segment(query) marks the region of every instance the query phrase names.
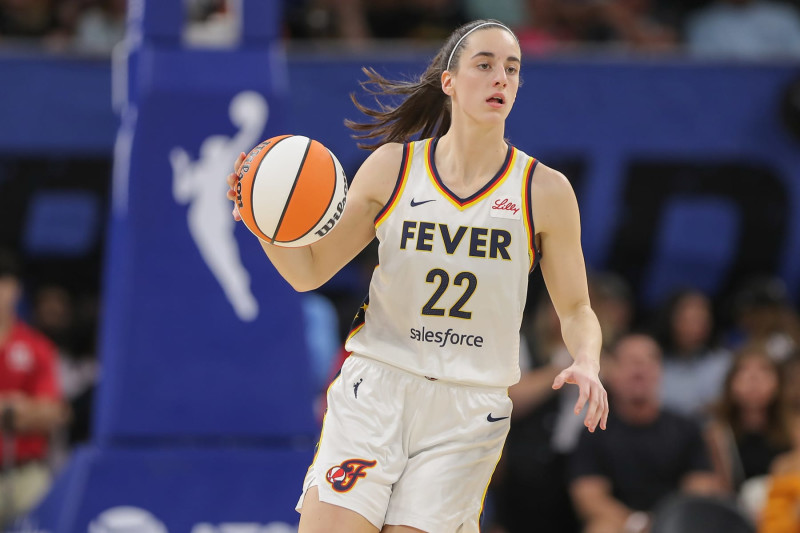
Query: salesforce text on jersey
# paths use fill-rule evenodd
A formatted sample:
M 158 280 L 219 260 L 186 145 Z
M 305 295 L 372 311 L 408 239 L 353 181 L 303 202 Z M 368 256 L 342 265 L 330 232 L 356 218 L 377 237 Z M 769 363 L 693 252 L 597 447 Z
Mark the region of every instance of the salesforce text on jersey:
M 410 338 L 419 342 L 435 343 L 442 347 L 449 343 L 453 345 L 463 345 L 481 348 L 484 340 L 482 336 L 478 335 L 464 334 L 455 333 L 451 328 L 445 331 L 431 331 L 423 327 L 421 330 L 414 328 L 410 328 Z

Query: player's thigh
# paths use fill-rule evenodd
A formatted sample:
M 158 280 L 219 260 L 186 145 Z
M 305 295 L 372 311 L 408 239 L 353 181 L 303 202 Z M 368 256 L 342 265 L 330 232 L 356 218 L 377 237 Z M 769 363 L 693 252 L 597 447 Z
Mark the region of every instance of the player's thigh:
M 503 390 L 482 391 L 472 388 L 431 383 L 436 392 L 431 396 L 419 395 L 426 405 L 420 407 L 421 414 L 417 417 L 417 435 L 409 446 L 409 457 L 402 475 L 394 485 L 385 520 L 385 524 L 411 526 L 426 531 L 450 531 L 464 533 L 478 533 L 478 522 L 487 488 L 500 456 L 510 425 L 511 401 Z
M 339 506 L 319 501 L 318 487 L 314 486 L 309 489 L 304 498 L 302 507 L 298 533 L 377 533 L 378 529 L 359 513 Z

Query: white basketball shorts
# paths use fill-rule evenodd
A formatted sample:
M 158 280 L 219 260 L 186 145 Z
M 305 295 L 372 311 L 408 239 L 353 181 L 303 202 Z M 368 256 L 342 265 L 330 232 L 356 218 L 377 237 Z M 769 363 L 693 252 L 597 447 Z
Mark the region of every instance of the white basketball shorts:
M 318 486 L 320 500 L 358 512 L 379 529 L 385 524 L 410 526 L 432 533 L 477 533 L 483 501 L 490 479 L 498 461 L 510 426 L 511 402 L 505 388 L 477 387 L 431 380 L 353 353 L 345 362 L 341 373 L 328 390 L 328 406 L 316 455 L 306 477 L 297 510 L 301 509 L 305 493 L 310 487 Z

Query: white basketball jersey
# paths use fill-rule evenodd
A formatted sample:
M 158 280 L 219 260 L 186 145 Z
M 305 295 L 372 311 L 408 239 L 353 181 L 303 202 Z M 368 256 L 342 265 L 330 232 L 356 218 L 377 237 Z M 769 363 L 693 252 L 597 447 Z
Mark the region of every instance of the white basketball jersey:
M 367 300 L 359 312 L 346 345 L 346 349 L 426 377 L 474 385 L 507 387 L 519 381 L 519 332 L 527 291 L 528 275 L 540 258 L 535 247 L 532 217 L 529 203 L 531 182 L 537 160 L 510 146 L 500 171 L 482 189 L 468 198 L 459 198 L 444 185 L 435 169 L 434 154 L 438 139 L 427 139 L 405 145 L 400 173 L 391 198 L 375 219 L 379 248 L 379 264 L 374 271 Z

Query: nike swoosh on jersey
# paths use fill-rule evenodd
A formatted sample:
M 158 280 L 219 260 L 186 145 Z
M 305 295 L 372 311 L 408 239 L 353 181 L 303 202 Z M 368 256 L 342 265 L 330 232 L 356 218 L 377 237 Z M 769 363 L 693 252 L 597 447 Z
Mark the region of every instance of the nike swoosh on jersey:
M 435 199 L 433 199 L 417 202 L 412 198 L 410 203 L 411 207 L 415 207 L 423 204 L 435 201 Z
M 499 417 L 494 418 L 490 412 L 487 417 L 487 421 L 490 422 L 495 422 L 509 418 L 509 416 Z

